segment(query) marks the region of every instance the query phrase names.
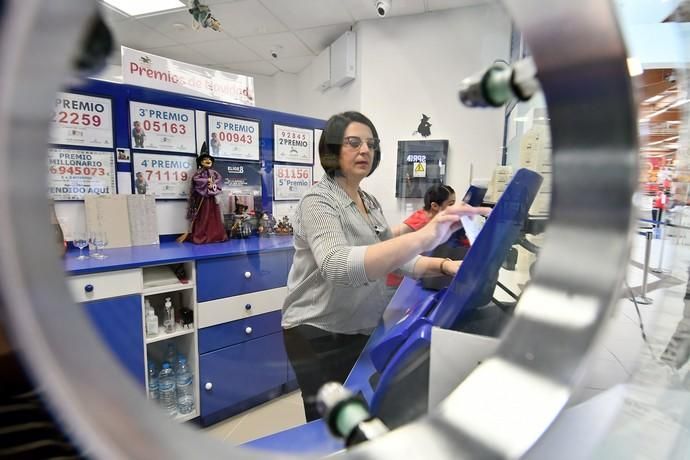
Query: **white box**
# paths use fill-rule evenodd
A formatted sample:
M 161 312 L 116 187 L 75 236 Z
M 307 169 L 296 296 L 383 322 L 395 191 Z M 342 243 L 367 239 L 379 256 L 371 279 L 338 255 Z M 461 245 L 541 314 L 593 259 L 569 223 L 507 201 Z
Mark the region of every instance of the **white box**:
M 324 49 L 314 60 L 312 66 L 312 71 L 314 86 L 316 89 L 323 91 L 330 87 L 330 46 Z
M 330 82 L 331 86 L 343 86 L 356 78 L 356 36 L 354 32 L 348 31 L 331 44 L 330 49 Z

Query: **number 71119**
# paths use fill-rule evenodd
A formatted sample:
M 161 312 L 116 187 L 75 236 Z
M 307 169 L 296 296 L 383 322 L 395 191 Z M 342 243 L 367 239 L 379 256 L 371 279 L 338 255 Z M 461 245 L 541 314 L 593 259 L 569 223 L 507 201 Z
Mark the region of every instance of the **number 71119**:
M 147 181 L 153 180 L 162 181 L 162 180 L 169 181 L 179 181 L 186 182 L 189 178 L 189 174 L 184 171 L 174 171 L 148 170 L 144 171 Z

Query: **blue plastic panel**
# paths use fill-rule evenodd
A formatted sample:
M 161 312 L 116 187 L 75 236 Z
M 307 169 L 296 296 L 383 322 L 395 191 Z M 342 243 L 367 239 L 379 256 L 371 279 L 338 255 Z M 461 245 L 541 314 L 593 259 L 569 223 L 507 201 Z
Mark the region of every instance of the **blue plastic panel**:
M 198 333 L 198 341 L 199 353 L 201 354 L 213 351 L 229 346 L 281 331 L 281 311 L 276 311 L 227 323 L 200 329 Z M 251 334 L 246 333 L 247 326 L 252 328 Z

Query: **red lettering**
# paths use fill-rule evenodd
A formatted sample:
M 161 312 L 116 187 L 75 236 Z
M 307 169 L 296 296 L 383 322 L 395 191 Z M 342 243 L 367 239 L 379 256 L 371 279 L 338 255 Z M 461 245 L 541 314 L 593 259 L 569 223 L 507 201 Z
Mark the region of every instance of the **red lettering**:
M 139 67 L 136 62 L 130 62 L 130 73 L 135 73 L 139 71 Z

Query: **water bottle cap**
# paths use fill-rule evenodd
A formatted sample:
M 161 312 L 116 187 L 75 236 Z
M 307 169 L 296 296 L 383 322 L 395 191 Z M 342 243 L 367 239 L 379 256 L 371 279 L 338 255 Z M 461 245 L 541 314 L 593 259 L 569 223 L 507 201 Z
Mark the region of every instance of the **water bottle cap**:
M 162 368 L 165 369 L 169 369 L 170 367 L 170 363 L 166 362 L 165 361 L 162 365 Z

